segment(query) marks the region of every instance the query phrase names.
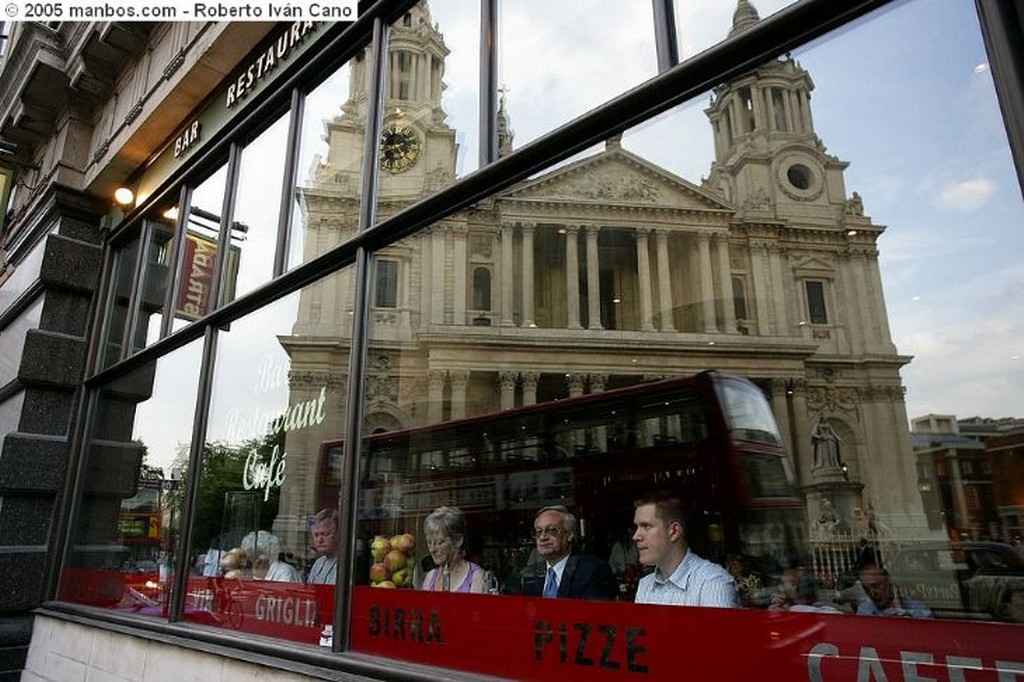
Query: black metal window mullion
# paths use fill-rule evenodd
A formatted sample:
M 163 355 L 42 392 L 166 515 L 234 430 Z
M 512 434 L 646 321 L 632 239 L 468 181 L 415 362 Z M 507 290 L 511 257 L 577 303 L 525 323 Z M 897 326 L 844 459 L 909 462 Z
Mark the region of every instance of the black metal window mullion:
M 201 481 L 202 457 L 205 444 L 216 354 L 217 330 L 208 325 L 205 330 L 203 351 L 194 414 L 194 424 L 186 476 L 184 481 L 185 491 L 182 497 L 181 523 L 174 569 L 174 578 L 168 614 L 170 622 L 182 621 L 187 583 L 191 568 L 188 550 L 191 546 L 193 521 L 198 505 L 199 486 Z
M 144 262 L 145 250 L 144 246 L 145 230 L 145 224 L 141 227 L 135 226 L 131 227 L 129 232 L 137 232 L 139 241 L 132 272 L 132 277 L 129 289 L 129 295 L 125 310 L 124 326 L 121 332 L 121 344 L 117 359 L 123 359 L 131 354 L 128 350 L 130 343 L 133 312 L 141 277 L 141 272 L 144 268 Z M 108 301 L 111 306 L 107 314 L 112 314 L 117 304 L 117 292 L 112 290 L 112 295 Z M 111 281 L 113 286 L 117 287 L 117 277 Z M 115 268 L 120 268 L 120 263 L 115 263 Z M 105 322 L 110 322 L 109 317 Z
M 168 275 L 169 279 L 164 304 L 165 314 L 161 324 L 160 339 L 164 338 L 171 333 L 176 307 L 178 289 L 182 284 L 182 278 L 178 276 L 180 265 L 184 259 L 185 239 L 191 206 L 191 191 L 188 185 L 183 184 L 179 193 L 178 212 L 173 243 L 173 251 L 170 259 Z
M 336 572 L 333 652 L 342 652 L 348 649 L 353 597 L 352 577 L 355 569 L 356 549 L 356 520 L 358 516 L 358 458 L 361 454 L 363 391 L 369 332 L 370 286 L 371 267 L 369 250 L 360 246 L 355 253 L 355 279 L 351 341 L 346 391 L 345 436 L 343 447 L 343 466 L 338 501 L 339 519 L 337 531 L 340 552 L 344 542 L 345 560 L 338 562 Z M 388 67 L 388 36 L 383 21 L 376 19 L 373 26 L 368 97 L 367 126 L 363 157 L 361 199 L 358 232 L 364 232 L 376 222 L 376 207 L 379 152 L 379 141 L 383 119 L 384 75 Z
M 481 0 L 480 47 L 479 142 L 479 166 L 484 167 L 498 159 L 498 141 L 497 114 L 499 105 L 497 87 L 498 4 L 498 0 Z
M 241 164 L 242 150 L 240 143 L 232 143 L 229 150 L 228 162 L 217 243 L 216 263 L 211 284 L 210 310 L 221 307 L 224 303 L 226 272 L 228 263 L 234 218 L 234 210 Z
M 148 257 L 151 247 L 153 231 L 152 222 L 143 218 L 139 233 L 139 245 L 133 275 L 133 280 L 128 304 L 123 333 L 120 358 L 129 357 L 134 351 L 134 342 L 141 307 L 140 302 L 143 295 L 143 289 L 146 283 Z
M 298 172 L 298 157 L 300 150 L 305 98 L 304 93 L 297 87 L 292 90 L 289 126 L 287 137 L 282 184 L 275 257 L 272 276 L 276 278 L 286 270 L 290 240 L 290 230 L 294 206 L 292 198 Z
M 675 21 L 674 4 L 673 0 L 652 0 L 653 6 L 655 46 L 656 45 L 658 69 L 659 73 L 667 70 L 677 65 L 679 61 L 678 38 Z
M 1018 187 L 1024 197 L 1024 0 L 974 0 L 990 65 L 994 83 L 1018 177 Z

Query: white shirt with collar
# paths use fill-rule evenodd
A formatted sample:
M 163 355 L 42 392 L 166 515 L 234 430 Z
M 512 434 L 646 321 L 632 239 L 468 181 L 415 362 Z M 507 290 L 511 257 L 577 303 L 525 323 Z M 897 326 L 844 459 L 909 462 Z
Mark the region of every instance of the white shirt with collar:
M 562 577 L 570 555 L 568 554 L 553 565 L 546 563 L 546 569 L 552 569 L 555 571 L 556 583 L 556 588 L 561 586 L 562 581 Z M 546 570 L 545 575 L 546 577 Z
M 638 586 L 635 603 L 715 607 L 739 607 L 737 591 L 734 579 L 724 568 L 713 562 L 703 559 L 688 549 L 683 560 L 673 573 L 666 578 L 656 567 L 654 572 L 642 578 Z

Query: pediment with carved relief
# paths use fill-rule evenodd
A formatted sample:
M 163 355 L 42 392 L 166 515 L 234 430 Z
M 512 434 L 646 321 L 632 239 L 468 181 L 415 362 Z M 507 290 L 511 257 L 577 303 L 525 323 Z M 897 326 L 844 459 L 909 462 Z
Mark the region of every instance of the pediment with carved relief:
M 567 203 L 589 203 L 642 206 L 646 208 L 658 208 L 682 210 L 735 210 L 725 200 L 631 153 L 619 149 L 601 153 L 555 170 L 550 173 L 522 184 L 502 195 L 502 199 Z

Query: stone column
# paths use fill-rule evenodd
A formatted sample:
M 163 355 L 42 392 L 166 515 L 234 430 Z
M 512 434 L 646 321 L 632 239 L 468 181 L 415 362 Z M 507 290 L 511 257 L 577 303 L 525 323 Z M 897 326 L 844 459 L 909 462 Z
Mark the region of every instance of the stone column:
M 674 304 L 672 299 L 671 280 L 671 267 L 669 259 L 668 241 L 669 233 L 668 229 L 659 229 L 655 231 L 658 277 L 659 298 L 661 321 L 661 331 L 668 332 L 675 332 L 674 317 Z
M 571 373 L 566 375 L 567 384 L 570 398 L 578 397 L 583 395 L 586 378 L 586 375 L 579 373 Z
M 522 236 L 522 327 L 535 327 L 534 316 L 534 290 L 535 286 L 534 275 L 534 239 L 535 225 L 531 223 L 525 223 L 521 224 Z
M 793 380 L 790 385 L 793 392 L 791 396 L 793 431 L 792 437 L 798 480 L 805 485 L 811 483 L 812 456 L 810 445 L 811 428 L 807 405 L 807 385 L 806 380 Z
M 523 405 L 532 405 L 537 403 L 537 386 L 540 376 L 540 372 L 523 372 L 521 375 L 523 395 Z
M 568 329 L 582 329 L 579 313 L 580 309 L 578 247 L 578 226 L 571 225 L 566 227 L 565 238 L 566 255 L 567 325 Z
M 504 410 L 514 408 L 515 406 L 515 389 L 518 376 L 517 372 L 511 371 L 499 371 L 498 378 L 500 393 L 500 408 Z
M 710 252 L 710 234 L 702 232 L 698 234 L 700 292 L 703 330 L 705 332 L 718 332 L 715 305 L 712 264 Z
M 756 323 L 758 335 L 768 335 L 771 331 L 769 309 L 771 293 L 768 282 L 765 254 L 767 249 L 767 244 L 761 243 L 751 243 L 750 249 L 752 264 L 752 278 L 753 290 L 748 297 L 748 311 L 752 303 L 757 317 Z
M 791 328 L 788 318 L 787 301 L 782 292 L 786 291 L 783 281 L 783 260 L 785 255 L 782 249 L 775 244 L 768 249 L 769 267 L 773 293 L 772 301 L 774 306 L 774 316 L 777 328 L 784 335 L 789 335 Z
M 459 419 L 466 416 L 466 408 L 467 388 L 470 376 L 469 370 L 450 370 L 448 374 L 451 387 L 451 419 Z
M 607 427 L 603 426 L 598 426 L 593 431 L 592 437 L 593 439 L 593 447 L 602 453 L 607 451 Z M 608 378 L 608 374 L 591 374 L 589 378 L 590 380 L 590 389 L 591 393 L 599 393 L 604 391 Z
M 871 301 L 865 299 L 864 295 L 868 292 L 867 280 L 865 274 L 867 257 L 863 250 L 856 250 L 850 262 L 852 267 L 857 295 L 856 307 L 859 313 L 859 317 L 862 328 L 859 335 L 863 343 L 863 349 L 866 353 L 871 350 L 873 345 L 872 341 L 874 337 L 871 310 Z
M 445 239 L 444 228 L 440 225 L 434 225 L 431 229 L 431 269 L 432 277 L 431 306 L 431 324 L 440 325 L 444 324 L 445 276 L 444 262 L 445 258 Z
M 435 424 L 441 422 L 443 418 L 444 396 L 444 387 L 447 374 L 446 370 L 428 370 L 427 376 L 428 382 L 428 395 L 427 416 L 429 424 Z
M 599 259 L 598 240 L 600 228 L 596 226 L 586 226 L 586 245 L 587 269 L 589 329 L 604 329 L 601 321 L 600 294 Z
M 878 251 L 874 250 L 867 255 L 867 275 L 872 289 L 874 309 L 877 313 L 879 340 L 891 352 L 895 352 L 892 342 L 891 331 L 889 326 L 884 297 L 878 263 Z
M 716 242 L 719 267 L 719 277 L 724 323 L 722 331 L 734 334 L 737 330 L 737 323 L 735 314 L 734 295 L 731 273 L 731 265 L 728 236 L 727 234 L 719 234 L 716 238 Z
M 774 378 L 771 382 L 771 400 L 772 410 L 779 428 L 785 450 L 789 455 L 795 471 L 797 468 L 794 453 L 794 446 L 790 428 L 791 418 L 788 399 L 788 389 L 786 379 Z
M 420 301 L 421 311 L 418 324 L 420 328 L 425 328 L 432 320 L 431 306 L 433 285 L 432 278 L 431 239 L 429 235 L 429 229 L 416 235 L 415 239 L 419 242 L 421 271 L 420 278 Z
M 501 326 L 510 326 L 514 325 L 513 310 L 513 283 L 514 279 L 513 266 L 514 231 L 512 223 L 502 223 L 500 231 L 500 255 L 501 259 L 500 278 L 500 302 Z
M 453 228 L 454 241 L 453 250 L 453 324 L 459 326 L 467 324 L 466 313 L 466 303 L 469 293 L 467 287 L 467 248 L 468 228 L 464 225 L 458 225 Z
M 635 230 L 636 242 L 638 277 L 638 285 L 641 331 L 654 331 L 653 318 L 653 307 L 651 285 L 651 277 L 649 259 L 649 228 L 639 228 Z

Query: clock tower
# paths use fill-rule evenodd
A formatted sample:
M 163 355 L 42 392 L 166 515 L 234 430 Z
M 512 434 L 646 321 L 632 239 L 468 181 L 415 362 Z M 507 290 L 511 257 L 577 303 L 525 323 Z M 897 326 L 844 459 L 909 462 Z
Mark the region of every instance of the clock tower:
M 379 154 L 379 184 L 382 201 L 381 209 L 387 213 L 433 192 L 454 180 L 458 147 L 455 141 L 455 130 L 447 124 L 442 101 L 445 60 L 449 52 L 442 35 L 432 21 L 427 3 L 421 1 L 391 26 L 388 34 L 387 65 L 384 87 L 383 123 Z M 329 155 L 315 172 L 318 181 L 334 184 L 334 190 L 358 197 L 363 135 L 367 122 L 369 49 L 351 62 L 349 99 L 341 106 L 341 115 L 326 123 Z
M 815 133 L 810 102 L 814 85 L 809 74 L 790 56 L 767 62 L 746 75 L 716 88 L 706 112 L 713 128 L 715 157 L 706 185 L 724 196 L 743 212 L 751 212 L 759 218 L 767 217 L 813 227 L 842 228 L 836 222 L 836 215 L 846 215 L 848 203 L 843 174 L 848 163 L 826 153 L 826 148 Z M 730 37 L 760 21 L 757 12 L 747 0 L 738 0 Z

